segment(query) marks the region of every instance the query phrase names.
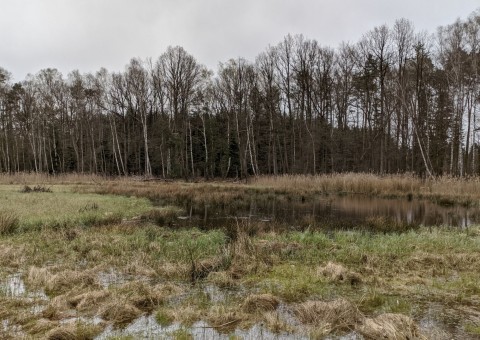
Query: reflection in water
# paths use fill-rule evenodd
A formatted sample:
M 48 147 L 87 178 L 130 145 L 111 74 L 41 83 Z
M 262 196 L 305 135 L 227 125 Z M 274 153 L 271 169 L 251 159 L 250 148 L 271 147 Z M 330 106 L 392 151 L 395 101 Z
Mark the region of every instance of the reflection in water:
M 203 204 L 199 205 L 188 205 L 184 207 L 189 215 L 180 217 L 177 224 L 189 226 L 194 225 L 208 228 L 219 227 L 229 224 L 234 220 L 245 220 L 264 223 L 273 222 L 298 229 L 311 228 L 351 228 L 368 226 L 368 222 L 374 218 L 380 218 L 391 223 L 412 226 L 448 226 L 464 228 L 480 222 L 480 209 L 457 206 L 446 207 L 427 201 L 419 201 L 403 199 L 387 199 L 359 196 L 323 196 L 308 202 L 296 201 L 290 201 L 282 197 L 265 200 L 252 200 L 246 204 L 242 202 L 235 202 L 229 205 L 224 204 L 216 205 Z

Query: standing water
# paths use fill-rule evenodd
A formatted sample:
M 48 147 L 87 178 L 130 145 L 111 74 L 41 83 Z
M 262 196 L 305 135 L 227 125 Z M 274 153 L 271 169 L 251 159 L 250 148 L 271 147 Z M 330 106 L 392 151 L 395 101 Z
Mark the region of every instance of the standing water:
M 385 223 L 411 227 L 424 226 L 428 227 L 439 226 L 445 226 L 465 228 L 471 225 L 480 223 L 480 208 L 468 208 L 461 206 L 444 206 L 425 200 L 390 199 L 370 197 L 356 195 L 354 196 L 324 196 L 309 200 L 290 200 L 283 197 L 277 197 L 269 199 L 252 199 L 248 201 L 235 201 L 230 204 L 187 204 L 183 207 L 188 214 L 179 217 L 177 224 L 188 226 L 201 226 L 207 228 L 220 227 L 231 224 L 233 220 L 244 220 L 269 224 L 282 225 L 290 228 L 299 229 L 311 228 L 342 229 L 364 227 L 368 228 L 377 221 Z

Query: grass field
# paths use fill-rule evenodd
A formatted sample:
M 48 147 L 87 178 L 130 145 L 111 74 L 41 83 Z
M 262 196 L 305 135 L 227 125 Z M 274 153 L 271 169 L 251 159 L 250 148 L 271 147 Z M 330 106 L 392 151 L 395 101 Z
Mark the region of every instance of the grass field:
M 162 337 L 188 339 L 194 335 L 199 322 L 212 331 L 233 336 L 260 327 L 269 333 L 311 338 L 356 333 L 367 339 L 383 338 L 392 339 L 429 338 L 433 339 L 474 338 L 480 336 L 480 229 L 421 228 L 404 232 L 328 231 L 263 231 L 247 221 L 233 221 L 231 227 L 211 230 L 169 227 L 168 221 L 184 213 L 177 204 L 186 200 L 233 201 L 256 194 L 268 199 L 269 195 L 305 195 L 317 189 L 316 185 L 304 189 L 297 183 L 288 190 L 287 179 L 263 178 L 249 184 L 227 183 L 206 183 L 148 182 L 74 177 L 55 180 L 26 177 L 22 179 L 3 177 L 0 186 L 4 231 L 0 235 L 0 316 L 4 322 L 0 338 L 92 339 L 96 337 L 116 339 L 138 338 L 140 336 L 120 331 L 139 318 L 152 316 L 162 328 Z M 25 184 L 46 186 L 53 192 L 20 192 Z

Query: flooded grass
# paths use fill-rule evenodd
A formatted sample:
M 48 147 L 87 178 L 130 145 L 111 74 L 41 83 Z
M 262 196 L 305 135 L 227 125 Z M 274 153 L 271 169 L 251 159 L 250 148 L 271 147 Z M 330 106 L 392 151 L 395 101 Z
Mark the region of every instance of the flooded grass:
M 29 195 L 45 195 L 45 216 L 56 214 L 50 197 L 63 193 L 69 211 L 76 216 L 86 213 L 104 214 L 106 203 L 93 197 L 101 196 L 124 215 L 123 220 L 86 227 L 73 219 L 57 232 L 46 224 L 40 229 L 26 223 L 41 205 L 19 215 L 19 231 L 0 234 L 0 316 L 3 321 L 0 331 L 1 338 L 137 339 L 142 338 L 234 338 L 295 339 L 340 337 L 351 338 L 476 338 L 480 323 L 480 228 L 472 226 L 465 229 L 444 227 L 436 228 L 419 227 L 399 231 L 380 227 L 387 223 L 380 219 L 374 221 L 379 227 L 367 229 L 275 228 L 276 221 L 267 222 L 274 226 L 266 229 L 264 221 L 233 219 L 229 227 L 211 228 L 179 227 L 177 217 L 188 215 L 189 211 L 175 205 L 154 207 L 137 198 L 70 192 L 71 186 L 62 187 L 51 183 L 52 193 L 20 193 L 17 185 L 0 187 L 6 201 L 19 202 L 21 194 L 30 205 Z

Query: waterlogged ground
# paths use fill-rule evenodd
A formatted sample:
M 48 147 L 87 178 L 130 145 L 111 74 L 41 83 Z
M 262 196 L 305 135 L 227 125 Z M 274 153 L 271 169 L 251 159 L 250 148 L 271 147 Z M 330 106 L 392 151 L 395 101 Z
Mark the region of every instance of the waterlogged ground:
M 377 228 L 332 229 L 312 228 L 288 228 L 289 221 L 278 222 L 268 216 L 257 219 L 232 219 L 231 223 L 209 228 L 181 225 L 190 214 L 183 204 L 154 206 L 144 198 L 96 194 L 89 190 L 74 190 L 68 186 L 52 186 L 53 192 L 20 193 L 21 186 L 5 186 L 0 192 L 5 202 L 15 202 L 1 223 L 12 222 L 10 215 L 16 211 L 17 221 L 0 233 L 0 339 L 143 339 L 171 338 L 182 339 L 300 339 L 315 338 L 338 339 L 388 338 L 473 339 L 480 336 L 480 229 L 471 225 L 467 228 L 433 228 L 421 227 L 398 229 L 402 224 L 390 224 L 391 218 L 376 218 L 371 224 Z M 291 205 L 312 203 L 299 197 Z M 61 206 L 70 212 L 62 217 Z M 193 207 L 191 216 L 199 215 Z M 316 214 L 320 209 L 312 204 Z M 249 200 L 242 199 L 239 206 Z

